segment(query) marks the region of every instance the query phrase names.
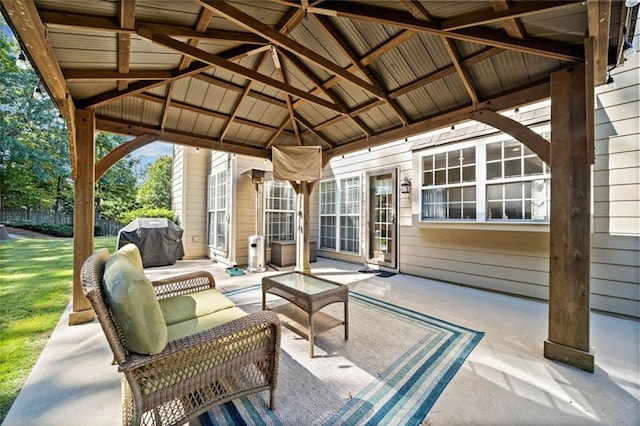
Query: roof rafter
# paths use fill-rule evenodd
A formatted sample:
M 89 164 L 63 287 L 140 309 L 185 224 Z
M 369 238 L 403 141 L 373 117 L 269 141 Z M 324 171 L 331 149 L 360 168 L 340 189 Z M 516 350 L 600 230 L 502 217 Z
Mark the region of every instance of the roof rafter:
M 268 157 L 263 149 L 237 143 L 226 143 L 214 138 L 193 135 L 173 130 L 162 130 L 152 127 L 145 126 L 138 123 L 132 123 L 125 121 L 117 120 L 101 116 L 96 116 L 96 129 L 102 131 L 127 135 L 140 136 L 145 134 L 154 135 L 167 142 L 206 149 L 214 149 L 243 155 L 247 155 L 262 158 Z
M 326 31 L 352 63 L 362 73 L 385 95 L 382 98 L 385 102 L 394 112 L 403 123 L 408 124 L 409 120 L 404 112 L 388 95 L 388 90 L 385 89 L 377 77 L 363 65 L 360 62 L 352 46 L 351 47 L 344 37 L 335 26 L 331 23 L 327 17 L 321 16 L 313 16 L 320 23 L 322 28 Z
M 118 72 L 121 74 L 128 74 L 130 63 L 131 37 L 131 33 L 118 33 L 118 44 L 117 48 L 118 52 L 117 64 Z M 119 7 L 119 19 L 121 28 L 132 29 L 135 25 L 135 0 L 121 0 Z M 118 89 L 122 90 L 126 88 L 128 84 L 128 80 L 118 80 Z
M 465 28 L 484 25 L 532 15 L 571 8 L 578 6 L 583 6 L 583 0 L 565 1 L 558 1 L 548 0 L 543 2 L 537 1 L 526 1 L 514 3 L 512 7 L 498 11 L 488 9 L 484 11 L 475 12 L 471 14 L 459 16 L 441 22 L 440 28 L 445 31 L 450 31 Z
M 164 129 L 168 117 L 174 89 L 175 88 L 174 81 L 168 83 L 166 101 L 163 107 L 161 122 L 161 129 Z M 201 8 L 195 26 L 195 30 L 199 32 L 205 31 L 207 28 L 212 15 L 212 13 L 206 9 Z M 178 68 L 180 71 L 186 69 L 191 64 L 192 60 L 191 56 L 183 55 Z M 197 46 L 199 39 L 191 38 L 186 42 L 193 47 Z
M 371 84 L 346 71 L 341 67 L 310 49 L 291 39 L 251 16 L 237 9 L 226 2 L 221 1 L 203 0 L 194 0 L 197 4 L 209 8 L 219 15 L 222 16 L 240 26 L 265 38 L 274 44 L 286 49 L 299 56 L 303 57 L 330 72 L 341 77 L 377 97 L 381 98 L 385 95 L 378 88 Z
M 564 44 L 545 40 L 523 40 L 513 39 L 496 30 L 480 28 L 464 28 L 453 31 L 444 31 L 436 23 L 429 23 L 397 10 L 369 6 L 343 1 L 343 2 L 330 2 L 324 10 L 338 16 L 367 22 L 393 26 L 423 33 L 491 46 L 565 61 L 580 62 L 584 61 L 584 52 L 578 49 L 573 49 Z
M 279 81 L 249 69 L 216 55 L 207 52 L 161 34 L 155 34 L 150 29 L 144 28 L 139 28 L 139 34 L 144 37 L 158 44 L 187 55 L 204 62 L 210 65 L 219 67 L 246 78 L 257 81 L 268 86 L 293 95 L 310 101 L 338 113 L 343 114 L 347 113 L 334 104 L 292 86 L 287 85 Z
M 524 30 L 518 18 L 510 18 L 501 22 L 506 32 L 509 36 L 513 38 L 524 39 L 526 35 Z M 508 0 L 490 0 L 490 4 L 495 11 L 504 11 L 510 8 Z
M 299 130 L 297 125 L 295 112 L 293 108 L 290 96 L 287 94 L 285 94 L 285 99 L 287 106 L 291 123 L 295 136 L 297 145 L 303 145 Z M 288 84 L 287 78 L 282 69 L 282 65 L 279 58 L 278 53 L 278 49 L 274 46 L 271 50 L 271 56 L 279 78 L 284 84 Z
M 329 89 L 325 89 L 322 82 L 300 59 L 288 52 L 284 51 L 281 54 L 284 56 L 309 79 L 316 85 L 316 89 L 312 90 L 311 93 L 315 93 L 319 92 L 323 93 L 331 99 L 338 105 L 346 110 L 349 110 L 347 106 L 341 98 L 336 93 Z M 371 135 L 371 129 L 360 119 L 349 114 L 343 118 L 351 118 L 358 127 L 362 130 L 365 135 Z M 298 108 L 305 100 L 300 100 L 293 104 L 294 109 Z M 306 127 L 310 127 L 305 124 Z
M 131 28 L 125 28 L 121 27 L 117 19 L 101 16 L 96 16 L 48 11 L 45 10 L 40 12 L 40 17 L 45 25 L 52 27 L 71 28 L 111 33 L 126 34 L 136 34 L 139 27 L 151 28 L 154 32 L 174 37 L 181 37 L 193 39 L 226 41 L 239 43 L 265 45 L 269 43 L 265 39 L 252 33 L 238 31 L 234 31 L 210 29 L 199 31 L 187 26 L 171 25 L 165 25 L 142 21 L 136 21 L 135 25 Z

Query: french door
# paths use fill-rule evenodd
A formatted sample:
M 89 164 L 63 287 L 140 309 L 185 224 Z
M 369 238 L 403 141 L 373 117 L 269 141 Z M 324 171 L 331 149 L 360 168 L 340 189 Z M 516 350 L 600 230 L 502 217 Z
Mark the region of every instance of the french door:
M 397 172 L 396 169 L 368 174 L 367 181 L 368 186 L 367 209 L 368 214 L 367 259 L 368 263 L 395 269 L 397 260 Z

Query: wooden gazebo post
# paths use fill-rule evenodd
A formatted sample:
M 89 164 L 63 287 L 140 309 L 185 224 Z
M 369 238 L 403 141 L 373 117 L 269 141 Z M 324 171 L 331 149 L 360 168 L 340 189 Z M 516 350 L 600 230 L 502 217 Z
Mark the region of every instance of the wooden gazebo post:
M 86 322 L 93 321 L 95 315 L 93 309 L 83 293 L 80 274 L 82 265 L 92 252 L 94 245 L 94 226 L 95 220 L 94 216 L 95 208 L 94 204 L 95 190 L 94 168 L 95 156 L 95 114 L 88 110 L 77 110 L 75 114 L 76 136 L 76 167 L 74 197 L 74 211 L 73 238 L 74 246 L 72 311 L 69 316 L 69 324 L 73 325 Z
M 544 343 L 544 357 L 549 358 L 590 372 L 594 372 L 594 357 L 590 350 L 590 219 L 591 164 L 593 159 L 593 131 L 588 126 L 593 126 L 593 78 L 588 79 L 587 65 L 580 65 L 553 73 L 551 77 L 551 167 L 552 171 L 551 188 L 550 250 L 548 339 Z

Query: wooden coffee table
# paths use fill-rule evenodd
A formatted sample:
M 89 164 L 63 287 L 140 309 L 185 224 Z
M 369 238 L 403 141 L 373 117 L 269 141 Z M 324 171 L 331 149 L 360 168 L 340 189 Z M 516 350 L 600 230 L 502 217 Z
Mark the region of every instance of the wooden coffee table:
M 296 332 L 309 340 L 309 356 L 314 357 L 314 337 L 340 325 L 344 325 L 345 340 L 348 340 L 348 286 L 311 275 L 298 272 L 289 272 L 283 274 L 262 278 L 262 308 L 266 310 L 266 293 L 278 296 L 292 303 L 273 306 L 269 309 L 287 318 L 285 323 Z M 344 320 L 339 319 L 319 311 L 324 307 L 334 303 L 344 303 Z

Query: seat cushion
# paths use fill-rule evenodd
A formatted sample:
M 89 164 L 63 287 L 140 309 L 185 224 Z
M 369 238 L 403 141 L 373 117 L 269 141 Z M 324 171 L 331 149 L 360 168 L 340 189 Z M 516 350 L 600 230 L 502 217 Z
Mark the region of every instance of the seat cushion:
M 228 308 L 234 307 L 234 304 L 220 292 L 214 288 L 208 290 L 200 291 L 159 300 L 160 307 L 166 324 L 171 325 L 198 317 L 210 314 Z
M 214 327 L 244 316 L 247 314 L 239 308 L 235 307 L 231 307 L 229 308 L 220 310 L 216 312 L 189 320 L 173 324 L 167 327 L 168 337 L 168 341 L 172 341 L 195 334 L 202 331 L 210 329 Z
M 156 296 L 152 285 L 137 264 L 130 248 L 125 250 L 129 246 L 125 246 L 108 259 L 105 266 L 104 279 L 104 291 L 115 317 L 121 328 L 125 338 L 125 347 L 131 352 L 142 354 L 157 354 L 165 348 L 167 341 L 167 328 Z

